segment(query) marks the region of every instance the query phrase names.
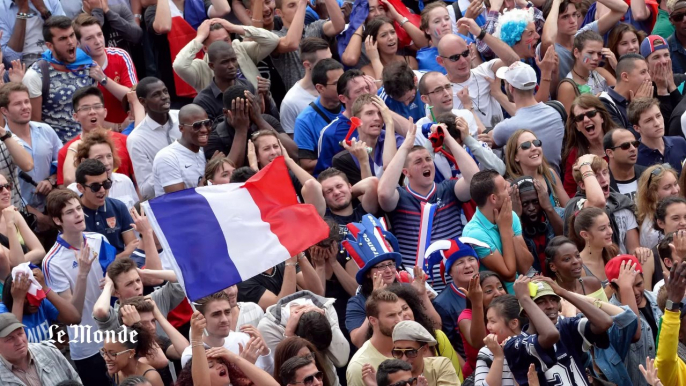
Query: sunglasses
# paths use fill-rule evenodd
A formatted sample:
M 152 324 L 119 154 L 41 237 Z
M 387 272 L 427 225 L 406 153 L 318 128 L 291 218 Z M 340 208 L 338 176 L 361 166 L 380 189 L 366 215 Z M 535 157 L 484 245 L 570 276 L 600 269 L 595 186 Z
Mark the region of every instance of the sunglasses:
M 442 56 L 441 57 L 445 59 L 447 59 L 452 62 L 456 62 L 460 60 L 460 56 L 461 57 L 467 58 L 469 55 L 470 54 L 470 50 L 468 49 L 463 52 L 448 57 Z
M 12 183 L 8 183 L 0 185 L 0 191 L 1 193 L 3 189 L 8 190 L 6 191 L 11 192 L 12 185 L 10 184 Z
M 621 150 L 629 150 L 631 146 L 632 146 L 637 149 L 640 143 L 641 142 L 637 140 L 633 140 L 635 141 L 625 142 L 621 144 L 610 148 L 612 150 L 616 149 L 617 148 L 621 148 Z
M 596 110 L 591 110 L 586 112 L 575 116 L 574 118 L 574 122 L 578 123 L 583 121 L 584 119 L 584 117 L 588 117 L 590 119 L 594 118 L 598 113 L 598 111 Z
M 419 351 L 425 346 L 423 345 L 417 349 L 398 349 L 394 348 L 391 352 L 392 356 L 396 359 L 402 359 L 403 356 L 405 356 L 409 359 L 417 358 Z
M 682 13 L 675 15 L 671 15 L 669 18 L 673 21 L 678 23 L 682 22 L 684 18 L 686 15 L 686 13 Z
M 212 120 L 208 119 L 207 120 L 203 120 L 194 122 L 191 124 L 181 124 L 181 126 L 185 126 L 190 127 L 195 131 L 199 131 L 203 125 L 204 126 L 208 128 L 211 128 L 212 124 Z
M 659 166 L 654 169 L 650 174 L 647 185 L 650 186 L 652 179 L 654 176 L 656 177 L 660 175 L 667 167 L 671 167 L 671 165 L 664 165 L 664 164 L 661 166 Z
M 523 150 L 528 150 L 532 145 L 539 148 L 542 146 L 542 141 L 538 139 L 531 141 L 526 141 L 521 143 L 519 147 Z
M 104 181 L 101 183 L 93 183 L 89 185 L 82 184 L 82 186 L 87 187 L 85 188 L 90 188 L 93 193 L 99 192 L 103 187 L 105 190 L 109 190 L 112 186 L 112 182 L 108 177 L 108 179 Z
M 291 382 L 294 384 L 303 384 L 306 386 L 310 386 L 314 383 L 315 377 L 320 382 L 323 378 L 323 372 L 319 371 L 314 374 L 308 376 L 302 379 L 304 380 L 300 381 Z
M 418 379 L 417 377 L 413 377 L 406 380 L 400 381 L 399 381 L 388 386 L 405 386 L 409 385 L 412 386 L 416 386 L 417 384 Z

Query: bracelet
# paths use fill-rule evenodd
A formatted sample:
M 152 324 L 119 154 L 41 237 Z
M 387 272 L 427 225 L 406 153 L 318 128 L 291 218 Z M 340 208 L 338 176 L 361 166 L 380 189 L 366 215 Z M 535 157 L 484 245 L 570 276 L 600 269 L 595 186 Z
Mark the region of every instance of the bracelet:
M 191 345 L 192 349 L 194 347 L 203 346 L 204 348 L 204 343 L 195 343 L 197 344 L 193 344 Z
M 406 17 L 404 17 L 400 22 L 399 24 L 401 27 L 410 20 Z
M 579 165 L 579 169 L 584 166 L 587 165 L 589 165 L 590 167 L 591 163 L 592 162 L 587 162 L 589 161 L 585 162 L 584 162 Z
M 582 180 L 588 177 L 593 176 L 595 177 L 595 174 L 593 173 L 587 173 L 583 175 L 582 176 Z
M 476 39 L 479 40 L 483 40 L 484 38 L 487 34 L 487 33 L 486 29 L 482 29 L 480 33 L 477 37 Z
M 19 12 L 16 14 L 16 18 L 19 19 L 23 19 L 25 20 L 33 17 L 36 15 L 33 13 L 25 13 Z
M 601 307 L 602 309 L 602 303 L 599 299 L 595 299 L 593 302 L 593 303 L 596 307 L 600 309 Z
M 45 292 L 44 290 L 44 294 L 47 296 L 52 290 L 49 286 Z
M 297 263 L 285 263 L 286 268 L 287 267 L 290 266 L 294 266 L 294 267 L 298 265 Z
M 250 19 L 254 22 L 258 22 L 262 23 L 264 22 L 263 18 L 262 20 L 255 19 L 254 18 Z
M 134 18 L 141 19 L 142 19 L 142 15 L 140 14 L 134 14 Z

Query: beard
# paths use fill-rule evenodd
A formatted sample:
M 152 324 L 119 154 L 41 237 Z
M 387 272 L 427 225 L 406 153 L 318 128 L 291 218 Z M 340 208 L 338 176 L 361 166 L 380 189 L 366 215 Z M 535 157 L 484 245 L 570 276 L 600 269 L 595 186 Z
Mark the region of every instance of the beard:
M 328 205 L 331 210 L 334 211 L 340 211 L 346 209 L 351 203 L 351 199 L 348 200 L 341 204 L 337 205 L 336 204 Z
M 384 325 L 381 322 L 379 325 L 379 330 L 381 334 L 387 337 L 392 337 L 394 326 L 389 327 Z

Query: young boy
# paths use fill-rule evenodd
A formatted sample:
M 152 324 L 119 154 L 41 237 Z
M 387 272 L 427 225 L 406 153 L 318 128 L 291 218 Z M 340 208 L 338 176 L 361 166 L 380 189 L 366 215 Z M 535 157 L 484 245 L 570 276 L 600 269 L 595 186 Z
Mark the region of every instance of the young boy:
M 654 98 L 635 98 L 629 105 L 627 110 L 629 119 L 635 131 L 640 134 L 640 144 L 638 150 L 638 155 L 637 164 L 648 167 L 657 164 L 669 163 L 680 175 L 682 168 L 682 162 L 686 157 L 686 139 L 676 136 L 665 136 L 665 129 L 664 118 L 660 109 L 660 105 L 658 100 Z

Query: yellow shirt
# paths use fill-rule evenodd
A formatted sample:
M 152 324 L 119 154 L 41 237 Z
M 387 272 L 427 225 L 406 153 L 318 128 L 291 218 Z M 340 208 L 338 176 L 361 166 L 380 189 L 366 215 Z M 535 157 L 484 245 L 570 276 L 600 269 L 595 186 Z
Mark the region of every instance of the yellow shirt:
M 424 358 L 424 368 L 423 375 L 427 380 L 429 385 L 434 386 L 459 386 L 461 383 L 454 368 L 449 359 L 441 356 L 435 357 Z
M 660 323 L 657 349 L 655 361 L 655 366 L 657 369 L 657 375 L 664 386 L 682 386 L 686 384 L 686 365 L 678 356 L 679 333 L 681 320 L 679 311 L 673 311 L 665 310 Z
M 451 344 L 446 334 L 441 330 L 435 330 L 436 335 L 436 339 L 438 343 L 436 347 L 439 356 L 447 358 L 451 362 L 454 369 L 458 377 L 460 383 L 463 382 L 463 374 L 461 370 L 461 366 L 458 355 Z

